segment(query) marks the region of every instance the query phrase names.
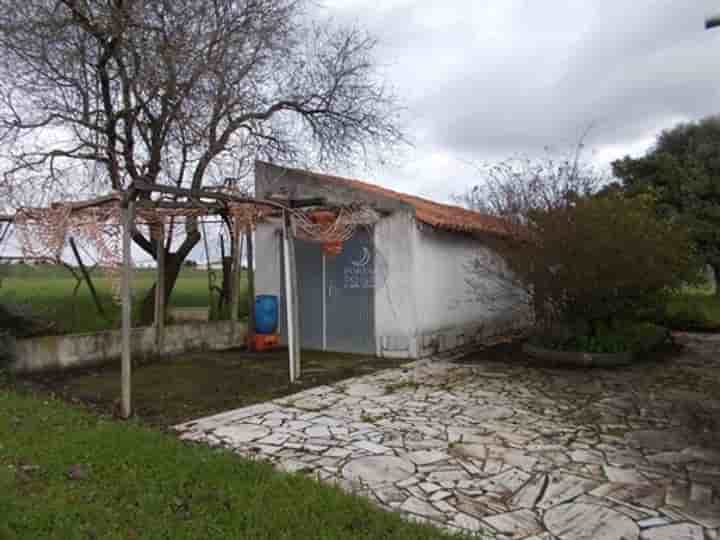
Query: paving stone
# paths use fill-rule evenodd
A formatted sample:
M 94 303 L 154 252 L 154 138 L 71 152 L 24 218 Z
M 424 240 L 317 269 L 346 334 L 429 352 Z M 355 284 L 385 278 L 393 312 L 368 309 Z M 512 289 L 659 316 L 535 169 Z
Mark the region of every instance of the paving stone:
M 600 452 L 588 450 L 574 450 L 570 455 L 571 459 L 576 462 L 602 465 L 605 464 L 605 459 L 602 453 Z
M 397 482 L 397 486 L 401 488 L 408 488 L 415 485 L 419 484 L 422 480 L 418 477 L 416 476 L 414 477 L 408 478 L 404 480 Z
M 449 454 L 435 450 L 419 450 L 421 451 L 412 452 L 406 455 L 406 458 L 419 466 L 427 465 L 446 460 L 449 458 Z
M 324 454 L 324 456 L 331 457 L 339 458 L 343 458 L 349 456 L 353 451 L 343 448 L 333 447 L 327 450 Z
M 263 426 L 253 424 L 240 423 L 236 424 L 226 425 L 217 428 L 213 431 L 215 436 L 222 439 L 226 438 L 239 443 L 245 443 L 255 441 L 264 437 L 268 436 L 271 432 L 270 428 Z
M 612 484 L 615 486 L 611 492 L 605 495 L 609 499 L 621 503 L 627 503 L 634 504 L 653 509 L 657 509 L 665 504 L 666 488 L 658 485 L 644 485 Z
M 649 484 L 648 480 L 636 470 L 627 468 L 622 468 L 605 465 L 603 469 L 609 481 L 614 483 L 637 484 Z
M 352 444 L 353 447 L 359 449 L 364 450 L 370 452 L 374 454 L 385 454 L 393 452 L 391 449 L 385 446 L 375 443 L 368 441 L 359 441 Z
M 696 483 L 692 483 L 690 489 L 690 501 L 695 503 L 702 504 L 710 505 L 712 502 L 712 487 Z
M 720 465 L 720 451 L 701 447 L 690 447 L 684 449 L 681 453 L 688 455 L 695 461 L 699 461 L 712 464 Z
M 639 538 L 639 527 L 629 518 L 623 514 L 609 508 L 587 504 L 577 504 L 570 503 L 556 506 L 545 513 L 544 520 L 545 525 L 550 533 L 562 540 L 635 540 Z
M 633 447 L 652 449 L 658 451 L 680 451 L 686 448 L 688 444 L 689 435 L 686 431 L 680 430 L 639 430 L 625 434 L 625 440 Z
M 374 489 L 373 492 L 378 499 L 385 504 L 390 504 L 394 502 L 403 502 L 407 499 L 407 495 L 400 489 L 391 485 L 386 485 Z
M 665 452 L 651 455 L 646 458 L 651 463 L 667 465 L 684 465 L 695 461 L 695 458 L 691 455 L 681 452 Z
M 530 456 L 521 451 L 497 446 L 488 446 L 488 457 L 494 459 L 498 460 L 509 466 L 519 468 L 528 472 L 533 470 L 534 466 L 538 461 L 537 457 Z
M 479 482 L 478 486 L 490 492 L 511 495 L 525 484 L 530 478 L 529 474 L 518 469 L 511 469 L 507 471 L 486 479 Z
M 493 475 L 499 473 L 503 470 L 505 463 L 498 459 L 487 459 L 484 466 L 483 471 L 489 475 Z
M 676 509 L 677 513 L 685 517 L 686 519 L 699 524 L 706 528 L 711 529 L 720 528 L 720 504 L 714 504 L 710 505 L 691 502 L 684 507 Z
M 313 438 L 329 438 L 333 436 L 327 426 L 321 425 L 313 425 L 305 430 L 306 436 Z
M 501 420 L 509 418 L 515 413 L 511 408 L 498 406 L 488 406 L 486 407 L 472 407 L 465 410 L 463 416 L 467 417 L 478 424 L 489 420 Z
M 458 495 L 456 505 L 458 509 L 473 516 L 481 518 L 501 513 L 506 513 L 511 510 L 506 503 L 500 498 L 487 495 L 472 497 L 462 495 Z
M 446 491 L 441 489 L 442 490 L 436 491 L 430 496 L 430 501 L 434 502 L 446 499 L 452 496 L 454 494 L 450 491 Z
M 702 527 L 692 524 L 684 523 L 682 524 L 676 524 L 648 529 L 641 532 L 640 540 L 704 540 L 704 533 Z
M 273 433 L 257 441 L 259 444 L 268 445 L 274 445 L 281 446 L 289 440 L 289 435 L 280 433 Z
M 447 515 L 452 515 L 457 513 L 457 509 L 449 504 L 444 500 L 436 500 L 438 501 L 433 501 L 433 505 L 441 512 Z
M 343 467 L 342 474 L 345 478 L 354 481 L 360 481 L 372 485 L 386 483 L 395 483 L 406 479 L 413 475 L 415 471 L 415 466 L 411 463 L 402 459 L 392 456 L 372 456 L 356 459 L 351 461 Z
M 305 462 L 299 460 L 291 459 L 283 460 L 276 465 L 282 470 L 289 473 L 293 473 L 307 470 L 313 468 Z
M 689 486 L 684 483 L 674 483 L 668 486 L 665 499 L 665 504 L 676 507 L 683 507 L 687 505 L 689 501 Z
M 487 445 L 481 444 L 457 444 L 451 448 L 452 455 L 476 459 L 482 461 L 488 458 L 488 452 Z
M 544 475 L 538 475 L 529 481 L 518 491 L 515 494 L 511 500 L 511 505 L 514 507 L 529 509 L 534 508 L 547 485 L 549 480 L 547 475 L 543 474 Z
M 652 518 L 647 518 L 639 520 L 638 524 L 641 529 L 645 529 L 655 527 L 671 524 L 669 520 L 663 517 L 650 517 Z
M 554 474 L 549 475 L 549 480 L 544 495 L 537 505 L 540 509 L 547 509 L 591 491 L 598 486 L 597 482 L 584 478 L 571 475 Z
M 350 384 L 344 388 L 345 393 L 351 396 L 364 397 L 369 397 L 382 396 L 387 393 L 384 386 L 362 382 L 356 382 L 351 384 Z
M 415 497 L 411 497 L 404 502 L 400 507 L 401 510 L 422 516 L 423 517 L 436 520 L 442 520 L 445 515 L 429 503 Z
M 484 528 L 481 521 L 476 518 L 466 514 L 462 513 L 457 513 L 452 523 L 458 528 L 472 533 L 476 533 L 480 532 L 484 530 Z
M 542 518 L 562 533 L 556 536 L 538 529 L 525 535 L 539 539 L 614 538 L 613 533 L 637 538 L 641 526 L 644 539 L 654 540 L 682 530 L 669 528 L 682 524 L 704 527 L 705 540 L 717 540 L 720 517 L 720 451 L 702 446 L 687 428 L 687 419 L 663 385 L 675 385 L 660 379 L 648 390 L 654 397 L 635 392 L 637 374 L 630 370 L 588 372 L 546 368 L 541 370 L 515 364 L 485 363 L 466 365 L 435 359 L 410 363 L 403 368 L 383 371 L 331 386 L 318 387 L 270 403 L 232 411 L 176 426 L 182 438 L 228 447 L 240 456 L 267 461 L 289 471 L 309 470 L 320 479 L 369 498 L 384 508 L 394 509 L 423 522 L 430 519 L 450 530 L 477 532 L 493 523 L 508 530 L 496 530 L 497 539 L 514 537 L 508 522 Z M 388 386 L 404 381 L 417 382 L 417 386 L 388 393 Z M 371 422 L 358 421 L 363 414 L 377 418 Z M 705 363 L 692 365 L 706 370 Z M 695 398 L 709 400 L 697 392 Z M 666 369 L 664 364 L 652 373 Z
M 463 469 L 457 468 L 459 469 L 445 470 L 440 470 L 434 471 L 427 475 L 427 479 L 432 482 L 436 482 L 442 485 L 447 482 L 456 482 L 469 479 L 470 477 L 468 473 Z
M 530 535 L 542 532 L 543 527 L 535 513 L 527 509 L 523 509 L 486 518 L 483 520 L 488 524 L 501 533 L 510 536 L 510 538 L 524 538 Z
M 431 494 L 437 491 L 442 489 L 440 485 L 433 483 L 429 482 L 426 482 L 418 484 L 418 487 L 424 491 L 426 493 Z

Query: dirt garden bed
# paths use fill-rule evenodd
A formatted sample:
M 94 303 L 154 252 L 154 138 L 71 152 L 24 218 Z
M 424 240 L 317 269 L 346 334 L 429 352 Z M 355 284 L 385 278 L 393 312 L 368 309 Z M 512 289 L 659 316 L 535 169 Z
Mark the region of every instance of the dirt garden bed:
M 186 420 L 277 398 L 317 386 L 397 366 L 401 362 L 349 354 L 303 351 L 303 374 L 300 382 L 291 386 L 289 382 L 287 351 L 282 350 L 264 353 L 250 353 L 240 350 L 183 354 L 163 361 L 155 361 L 136 367 L 133 376 L 133 391 L 136 416 L 146 423 L 163 428 Z M 71 371 L 14 377 L 8 382 L 17 388 L 39 392 L 47 392 L 76 403 L 81 403 L 102 414 L 114 414 L 120 392 L 120 377 L 118 365 Z

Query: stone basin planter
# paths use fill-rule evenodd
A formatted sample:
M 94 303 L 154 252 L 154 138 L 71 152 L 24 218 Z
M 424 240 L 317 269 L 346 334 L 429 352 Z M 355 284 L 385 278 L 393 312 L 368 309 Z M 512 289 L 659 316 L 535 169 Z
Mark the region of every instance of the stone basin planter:
M 676 343 L 680 344 L 687 350 L 697 354 L 716 354 L 720 353 L 720 333 L 683 332 L 672 332 L 672 336 Z
M 541 360 L 550 365 L 559 366 L 567 366 L 588 367 L 607 368 L 625 366 L 632 363 L 634 356 L 632 352 L 616 353 L 591 353 L 571 351 L 562 351 L 545 348 L 527 343 L 523 345 L 523 352 L 536 359 Z

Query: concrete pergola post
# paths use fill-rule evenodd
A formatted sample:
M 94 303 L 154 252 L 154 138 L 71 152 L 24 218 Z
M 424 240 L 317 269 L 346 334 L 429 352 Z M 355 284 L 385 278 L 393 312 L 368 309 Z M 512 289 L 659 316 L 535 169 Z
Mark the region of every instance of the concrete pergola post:
M 132 306 L 131 281 L 132 275 L 131 240 L 134 218 L 134 203 L 131 201 L 122 206 L 122 233 L 123 259 L 121 285 L 122 311 L 121 352 L 121 416 L 126 419 L 132 415 L 131 392 L 132 361 L 131 356 Z
M 240 288 L 240 281 L 242 262 L 242 250 L 243 230 L 240 218 L 236 217 L 233 221 L 232 239 L 233 245 L 232 249 L 233 259 L 231 283 L 230 320 L 236 322 L 238 319 Z
M 254 347 L 255 327 L 255 288 L 254 265 L 254 256 L 253 227 L 249 223 L 246 228 L 247 263 L 248 289 L 247 288 L 248 302 L 248 326 L 247 330 L 248 342 L 250 348 Z
M 162 223 L 153 227 L 156 238 L 157 252 L 157 277 L 155 293 L 155 304 L 154 319 L 157 354 L 162 356 L 164 349 L 165 327 L 165 317 L 166 313 L 165 298 L 165 257 L 164 234 L 164 224 Z
M 290 216 L 288 212 L 284 212 L 283 221 L 283 250 L 285 263 L 284 268 L 285 294 L 287 317 L 287 329 L 289 360 L 290 383 L 294 383 L 300 376 L 301 366 L 299 339 L 299 325 L 298 302 L 294 241 Z

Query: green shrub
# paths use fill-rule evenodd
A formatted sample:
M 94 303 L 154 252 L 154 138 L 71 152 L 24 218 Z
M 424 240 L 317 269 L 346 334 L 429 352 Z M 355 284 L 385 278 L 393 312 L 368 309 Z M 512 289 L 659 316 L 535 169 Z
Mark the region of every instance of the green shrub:
M 596 332 L 592 334 L 586 333 L 567 335 L 559 337 L 562 333 L 547 335 L 537 342 L 542 346 L 559 350 L 584 352 L 598 354 L 612 354 L 628 352 L 642 353 L 651 351 L 668 340 L 668 330 L 661 326 L 647 322 L 641 322 L 615 321 L 612 325 L 596 328 Z
M 685 294 L 671 297 L 667 303 L 664 310 L 660 315 L 658 321 L 674 330 L 687 331 L 715 332 L 720 331 L 720 299 L 714 296 L 698 294 Z

